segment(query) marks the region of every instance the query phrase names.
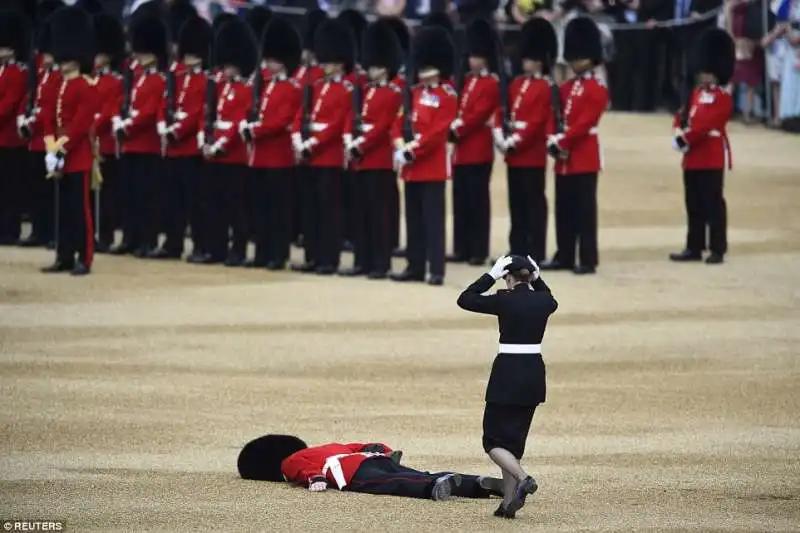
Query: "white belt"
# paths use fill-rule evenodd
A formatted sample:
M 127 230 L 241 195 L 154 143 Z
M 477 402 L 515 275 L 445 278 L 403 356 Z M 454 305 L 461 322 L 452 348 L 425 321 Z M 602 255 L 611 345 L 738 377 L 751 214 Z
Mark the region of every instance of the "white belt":
M 708 136 L 711 137 L 721 137 L 722 135 L 720 131 L 718 130 L 711 130 L 708 132 Z
M 385 454 L 374 452 L 356 452 L 358 453 L 340 454 L 328 457 L 325 461 L 322 473 L 326 478 L 329 471 L 340 490 L 344 488 L 347 484 L 344 475 L 340 460 L 345 457 L 357 455 L 368 457 L 384 456 Z
M 184 111 L 180 110 L 179 110 L 175 112 L 175 118 L 178 120 L 183 120 L 187 118 L 188 117 L 188 113 Z
M 513 128 L 518 130 L 525 129 L 527 126 L 527 122 L 523 121 L 514 121 L 513 124 Z
M 325 123 L 321 123 L 313 122 L 310 125 L 310 129 L 311 131 L 316 133 L 324 131 L 328 126 L 329 125 Z
M 541 344 L 507 344 L 499 343 L 498 353 L 517 354 L 541 354 Z
M 217 120 L 215 124 L 215 128 L 222 130 L 228 130 L 232 128 L 233 126 L 233 122 L 229 121 L 227 121 Z

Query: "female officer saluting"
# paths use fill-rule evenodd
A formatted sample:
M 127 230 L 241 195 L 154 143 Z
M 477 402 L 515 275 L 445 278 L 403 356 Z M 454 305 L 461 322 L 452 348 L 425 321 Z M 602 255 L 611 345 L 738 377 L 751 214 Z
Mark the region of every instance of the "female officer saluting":
M 524 471 L 520 464 L 527 436 L 536 406 L 545 401 L 546 391 L 545 367 L 541 354 L 541 344 L 549 316 L 557 310 L 557 304 L 548 287 L 541 278 L 538 265 L 530 258 L 513 255 L 499 258 L 489 272 L 470 285 L 460 296 L 457 303 L 464 310 L 498 316 L 500 334 L 498 354 L 494 362 L 486 392 L 483 425 L 483 447 L 490 457 L 502 470 L 504 486 L 504 497 L 494 516 L 513 519 L 516 512 L 524 505 L 526 496 L 535 492 L 537 488 L 535 480 Z M 501 276 L 505 281 L 508 289 L 489 295 L 484 295 Z

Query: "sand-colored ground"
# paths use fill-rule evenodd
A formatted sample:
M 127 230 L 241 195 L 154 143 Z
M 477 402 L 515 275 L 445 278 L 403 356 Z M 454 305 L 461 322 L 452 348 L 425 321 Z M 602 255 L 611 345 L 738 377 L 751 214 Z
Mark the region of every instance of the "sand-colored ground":
M 671 151 L 669 118 L 611 114 L 602 125 L 607 170 L 600 179 L 601 266 L 595 278 L 556 273 L 546 278 L 561 304 L 545 339 L 549 397 L 535 416 L 525 463 L 542 487 L 514 522 L 491 517 L 497 501 L 471 500 L 435 502 L 339 493 L 312 494 L 300 488 L 238 480 L 235 465 L 238 450 L 248 439 L 269 432 L 292 432 L 311 442 L 381 440 L 405 451 L 404 463 L 426 469 L 494 473 L 480 443 L 483 390 L 496 345 L 495 321 L 460 311 L 454 303 L 460 290 L 482 270 L 452 265 L 443 288 L 135 260 L 100 256 L 93 275 L 84 279 L 39 274 L 37 268 L 51 260 L 51 252 L 0 248 L 0 518 L 66 519 L 70 531 L 547 531 L 800 531 L 800 144 L 797 137 L 732 126 L 736 170 L 727 179 L 731 250 L 725 266 L 675 265 L 664 259 L 684 243 L 682 192 L 677 154 Z M 504 252 L 507 216 L 504 166 L 498 163 L 493 184 L 493 250 Z

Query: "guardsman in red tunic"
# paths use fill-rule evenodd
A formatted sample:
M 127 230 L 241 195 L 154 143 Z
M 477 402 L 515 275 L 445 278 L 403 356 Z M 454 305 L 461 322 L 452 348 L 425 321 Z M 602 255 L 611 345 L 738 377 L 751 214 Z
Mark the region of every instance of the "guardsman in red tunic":
M 603 167 L 599 139 L 598 125 L 607 108 L 609 96 L 607 88 L 593 74 L 594 68 L 602 63 L 602 49 L 599 29 L 593 21 L 586 17 L 578 17 L 569 22 L 565 31 L 565 46 L 564 57 L 576 75 L 561 86 L 560 95 L 563 111 L 563 132 L 557 131 L 548 142 L 548 153 L 555 158 L 556 186 L 556 227 L 557 249 L 554 259 L 540 264 L 541 268 L 547 270 L 571 270 L 576 274 L 594 274 L 598 263 L 597 228 L 597 186 L 598 174 Z M 576 247 L 579 248 L 579 264 L 576 264 Z
M 74 275 L 87 275 L 91 270 L 94 251 L 94 237 L 90 198 L 93 167 L 95 163 L 95 154 L 92 130 L 95 114 L 100 106 L 93 79 L 81 74 L 92 71 L 94 63 L 93 28 L 91 17 L 82 8 L 68 7 L 57 11 L 51 18 L 55 58 L 61 69 L 63 79 L 57 92 L 53 124 L 45 124 L 45 141 L 47 152 L 45 159 L 46 171 L 51 178 L 58 180 L 58 239 L 55 264 L 43 269 L 43 273 L 69 271 Z
M 301 39 L 296 29 L 284 19 L 276 18 L 268 23 L 263 35 L 262 46 L 262 56 L 269 72 L 264 82 L 255 122 L 245 121 L 240 124 L 240 132 L 249 145 L 249 165 L 252 169 L 249 196 L 253 204 L 252 209 L 256 242 L 255 258 L 251 265 L 272 270 L 284 270 L 289 259 L 291 236 L 291 226 L 292 184 L 295 180 L 295 159 L 290 130 L 300 107 L 301 85 L 290 77 L 301 61 L 302 47 Z
M 99 209 L 93 209 L 93 213 L 99 212 L 99 220 L 93 220 L 99 237 L 95 251 L 101 253 L 109 251 L 114 241 L 114 231 L 122 228 L 118 205 L 129 200 L 121 194 L 119 179 L 120 168 L 116 153 L 116 143 L 112 129 L 112 120 L 119 110 L 122 98 L 122 77 L 116 70 L 123 60 L 125 52 L 125 38 L 122 26 L 116 17 L 102 12 L 93 18 L 95 34 L 96 50 L 94 75 L 96 80 L 95 87 L 101 107 L 95 115 L 93 130 L 96 147 L 101 158 L 100 166 L 103 179 L 99 197 Z
M 166 95 L 164 104 L 159 110 L 158 130 L 166 157 L 163 180 L 162 213 L 166 238 L 162 246 L 148 254 L 151 259 L 179 259 L 183 256 L 186 227 L 190 221 L 192 226 L 193 251 L 198 252 L 202 249 L 204 221 L 201 215 L 203 209 L 199 204 L 202 200 L 202 160 L 197 138 L 203 113 L 206 84 L 206 75 L 204 69 L 213 37 L 211 27 L 206 20 L 196 15 L 185 21 L 178 35 L 177 56 L 180 66 L 175 74 L 173 92 Z
M 488 21 L 477 18 L 466 29 L 466 45 L 470 71 L 463 79 L 463 90 L 460 96 L 458 116 L 451 126 L 451 139 L 456 145 L 454 161 L 453 191 L 453 202 L 454 254 L 447 259 L 456 262 L 466 262 L 474 266 L 485 265 L 489 251 L 490 225 L 490 191 L 489 187 L 495 150 L 492 133 L 495 115 L 499 105 L 499 79 L 492 71 L 505 66 L 497 64 L 498 39 Z
M 411 108 L 398 115 L 392 130 L 395 148 L 393 159 L 405 184 L 405 203 L 408 265 L 402 273 L 390 275 L 394 281 L 425 281 L 426 261 L 429 267 L 428 284 L 436 286 L 443 285 L 445 270 L 445 184 L 451 173 L 450 160 L 447 147 L 450 126 L 457 116 L 457 95 L 449 85 L 442 84 L 441 80 L 450 78 L 453 68 L 454 46 L 449 34 L 441 28 L 424 28 L 416 34 L 413 46 L 414 64 L 418 66 L 419 85 L 411 89 Z M 410 112 L 410 123 L 405 118 Z
M 137 62 L 144 71 L 135 79 L 129 96 L 130 108 L 127 118 L 117 115 L 112 119 L 112 128 L 117 139 L 122 139 L 122 148 L 125 177 L 123 181 L 130 204 L 129 211 L 126 217 L 122 243 L 111 252 L 115 254 L 133 253 L 136 257 L 145 258 L 156 248 L 159 230 L 157 193 L 163 176 L 163 167 L 161 139 L 157 130 L 158 114 L 163 104 L 165 89 L 165 79 L 159 68 L 167 68 L 168 61 L 167 54 L 168 45 L 167 26 L 159 19 L 143 17 L 137 20 L 132 29 L 131 47 Z
M 52 53 L 52 35 L 49 23 L 49 16 L 64 5 L 60 0 L 48 0 L 39 4 L 36 9 L 36 17 L 38 24 L 36 31 L 36 41 L 38 69 L 35 73 L 37 85 L 35 93 L 29 91 L 29 98 L 33 99 L 31 106 L 27 100 L 20 110 L 19 127 L 22 138 L 29 141 L 26 174 L 21 188 L 22 202 L 31 215 L 31 234 L 18 243 L 23 246 L 49 245 L 53 242 L 55 225 L 54 214 L 54 188 L 52 180 L 45 179 L 43 130 L 46 122 L 52 122 L 53 116 L 46 116 L 46 110 L 52 110 L 57 90 L 60 85 L 61 77 L 58 66 L 54 64 Z M 28 73 L 33 75 L 32 65 L 28 64 Z
M 249 174 L 247 146 L 239 131 L 239 125 L 246 117 L 252 101 L 252 91 L 247 79 L 258 66 L 258 44 L 249 26 L 243 20 L 233 19 L 224 23 L 216 35 L 213 56 L 215 61 L 222 69 L 222 74 L 217 82 L 216 119 L 212 126 L 206 131 L 207 117 L 202 120 L 200 139 L 209 177 L 209 193 L 208 244 L 207 255 L 197 262 L 207 264 L 224 262 L 226 266 L 240 266 L 244 263 L 249 233 L 247 225 L 247 200 L 246 185 Z M 229 231 L 233 232 L 229 249 Z
M 680 112 L 675 116 L 674 126 L 676 130 L 673 147 L 684 154 L 682 166 L 688 229 L 685 248 L 682 252 L 669 255 L 672 261 L 700 261 L 708 245 L 710 253 L 705 262 L 709 264 L 719 264 L 723 262 L 727 247 L 727 210 L 723 192 L 725 169 L 732 169 L 732 158 L 726 127 L 734 108 L 732 96 L 723 88 L 728 84 L 733 74 L 735 62 L 735 46 L 729 34 L 720 29 L 709 29 L 698 39 L 694 57 L 697 63 L 699 85 L 692 91 L 685 125 Z M 705 238 L 708 228 L 708 243 Z
M 355 176 L 353 214 L 358 217 L 354 225 L 354 268 L 339 272 L 348 276 L 365 275 L 370 279 L 385 279 L 390 269 L 392 246 L 390 219 L 391 213 L 391 189 L 396 187 L 396 178 L 393 168 L 393 149 L 391 129 L 401 105 L 401 90 L 390 82 L 396 74 L 402 60 L 402 50 L 390 25 L 380 20 L 368 26 L 365 32 L 361 54 L 363 64 L 368 70 L 370 82 L 363 88 L 361 106 L 350 114 L 345 129 L 345 147 L 356 172 Z
M 557 35 L 553 27 L 545 18 L 534 17 L 522 26 L 518 48 L 522 63 L 523 73 L 510 83 L 508 99 L 508 117 L 504 117 L 499 109 L 496 117 L 494 135 L 497 147 L 506 157 L 510 221 L 509 244 L 509 255 L 530 256 L 537 262 L 544 261 L 546 254 L 548 207 L 545 191 L 547 158 L 546 148 L 548 135 L 553 129 L 554 112 L 552 98 L 553 89 L 558 95 L 558 88 L 549 76 L 558 51 Z
M 16 244 L 20 236 L 21 215 L 18 195 L 24 173 L 26 152 L 24 140 L 18 135 L 17 122 L 18 111 L 26 99 L 27 70 L 23 62 L 29 46 L 28 25 L 25 16 L 15 11 L 1 11 L 0 16 L 0 166 L 2 173 L 0 180 L 0 245 L 9 245 Z
M 315 272 L 322 275 L 332 275 L 338 270 L 341 247 L 340 195 L 342 176 L 345 166 L 343 139 L 345 123 L 352 107 L 352 87 L 343 77 L 353 65 L 355 44 L 350 30 L 338 20 L 327 20 L 321 24 L 316 33 L 314 47 L 316 57 L 325 71 L 325 77 L 314 84 L 310 100 L 304 102 L 295 119 L 292 130 L 292 141 L 298 160 L 306 167 L 301 178 L 305 191 L 304 217 L 305 221 L 303 233 L 305 253 L 305 262 L 291 267 L 300 272 Z

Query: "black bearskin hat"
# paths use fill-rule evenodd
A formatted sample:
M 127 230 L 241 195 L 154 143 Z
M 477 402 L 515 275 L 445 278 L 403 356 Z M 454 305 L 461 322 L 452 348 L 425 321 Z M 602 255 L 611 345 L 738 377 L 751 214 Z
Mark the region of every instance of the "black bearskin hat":
M 289 456 L 308 447 L 306 443 L 297 437 L 288 435 L 265 435 L 247 443 L 241 451 L 237 460 L 237 466 L 239 474 L 242 479 L 279 482 L 284 480 L 281 470 L 281 463 Z
M 51 54 L 53 49 L 52 36 L 52 31 L 50 27 L 50 20 L 53 13 L 64 7 L 65 4 L 60 0 L 45 0 L 38 5 L 35 18 L 36 20 L 36 27 L 35 44 L 36 50 L 40 53 L 44 53 Z
M 169 20 L 170 38 L 172 42 L 177 43 L 180 31 L 185 22 L 191 18 L 198 16 L 198 13 L 191 0 L 175 0 L 169 7 Z
M 303 23 L 303 46 L 304 50 L 314 50 L 314 39 L 319 26 L 329 18 L 326 12 L 320 9 L 315 9 L 308 12 L 305 17 Z
M 29 23 L 27 18 L 21 11 L 13 10 L 0 10 L 0 48 L 9 48 L 15 51 L 15 55 L 18 60 L 22 60 L 26 59 L 28 54 L 30 45 L 29 28 Z
M 131 15 L 129 21 L 129 28 L 135 26 L 139 20 L 150 18 L 156 18 L 166 20 L 168 15 L 168 11 L 163 2 L 163 0 L 152 0 L 140 5 Z
M 386 68 L 389 72 L 389 79 L 394 78 L 403 60 L 403 52 L 397 37 L 390 23 L 383 19 L 379 19 L 368 26 L 364 32 L 362 40 L 362 49 L 361 56 L 363 68 L 378 67 Z
M 348 72 L 354 64 L 355 44 L 351 30 L 339 20 L 326 20 L 319 27 L 315 35 L 314 44 L 314 54 L 319 63 L 339 63 L 344 64 Z
M 399 17 L 384 17 L 379 19 L 389 25 L 394 32 L 402 49 L 403 53 L 407 53 L 409 49 L 411 36 L 408 27 L 403 19 Z
M 61 0 L 43 0 L 37 5 L 35 19 L 37 25 L 40 25 L 56 11 L 65 6 L 64 2 Z
M 714 75 L 720 85 L 727 85 L 733 75 L 735 63 L 735 48 L 734 41 L 726 31 L 716 28 L 710 28 L 701 34 L 697 41 L 694 54 L 696 64 L 695 71 L 699 73 L 709 73 Z
M 149 54 L 155 55 L 163 68 L 166 64 L 167 60 L 168 32 L 166 24 L 160 18 L 153 18 L 145 17 L 137 20 L 132 28 L 131 43 L 131 49 L 134 53 Z
M 215 36 L 223 25 L 227 24 L 228 22 L 238 20 L 237 16 L 231 13 L 225 12 L 219 12 L 214 18 L 212 22 L 212 30 Z
M 37 2 L 34 0 L 4 0 L 1 5 L 0 10 L 13 10 L 17 11 L 25 16 L 26 23 L 30 24 L 35 22 L 35 17 L 37 6 Z
M 484 19 L 479 18 L 472 21 L 466 28 L 466 51 L 468 56 L 487 58 L 487 60 L 494 60 L 497 55 L 497 37 L 490 23 Z
M 581 60 L 589 60 L 596 65 L 602 64 L 603 53 L 601 37 L 599 29 L 593 20 L 584 16 L 579 16 L 569 21 L 565 29 L 564 46 L 564 58 L 567 62 Z
M 199 16 L 194 16 L 186 20 L 179 30 L 177 39 L 178 45 L 177 55 L 181 60 L 187 55 L 191 55 L 202 58 L 205 66 L 209 61 L 209 56 L 214 37 L 211 25 L 203 18 Z
M 424 18 L 421 25 L 423 28 L 432 27 L 437 27 L 445 29 L 451 36 L 454 34 L 455 30 L 453 22 L 450 16 L 445 11 L 438 11 L 431 13 Z
M 339 14 L 337 18 L 340 21 L 351 30 L 355 47 L 355 59 L 357 63 L 360 58 L 360 44 L 362 40 L 362 36 L 369 23 L 362 13 L 353 9 L 346 9 Z
M 95 37 L 95 50 L 96 54 L 104 54 L 109 57 L 112 65 L 116 65 L 124 59 L 126 42 L 123 28 L 119 20 L 115 17 L 107 13 L 98 13 L 93 18 L 93 22 Z
M 262 6 L 254 6 L 246 12 L 245 20 L 252 30 L 256 38 L 260 40 L 263 35 L 265 28 L 273 16 L 272 10 Z
M 74 5 L 81 8 L 92 16 L 100 14 L 105 12 L 103 2 L 100 0 L 78 0 Z
M 222 25 L 215 36 L 214 56 L 214 66 L 222 66 L 229 65 L 237 67 L 243 77 L 249 77 L 256 68 L 258 60 L 258 44 L 250 27 L 242 20 L 237 17 Z
M 296 28 L 289 22 L 284 19 L 274 16 L 266 26 L 264 31 L 262 43 L 262 57 L 266 59 L 271 59 L 282 63 L 286 68 L 288 74 L 290 75 L 296 71 L 300 64 L 302 56 L 302 40 Z
M 439 69 L 441 78 L 447 79 L 452 76 L 455 60 L 455 53 L 453 41 L 445 28 L 433 26 L 420 29 L 415 35 L 412 46 L 414 57 L 414 63 L 418 72 L 431 68 Z
M 91 16 L 82 9 L 74 6 L 60 9 L 53 14 L 49 20 L 52 33 L 54 59 L 56 63 L 79 62 L 82 74 L 90 73 L 93 69 L 95 53 L 93 22 Z
M 556 31 L 551 23 L 545 19 L 540 17 L 533 17 L 524 23 L 521 29 L 518 45 L 519 56 L 523 59 L 528 59 L 542 62 L 544 73 L 548 75 L 556 60 L 558 52 L 558 43 Z

